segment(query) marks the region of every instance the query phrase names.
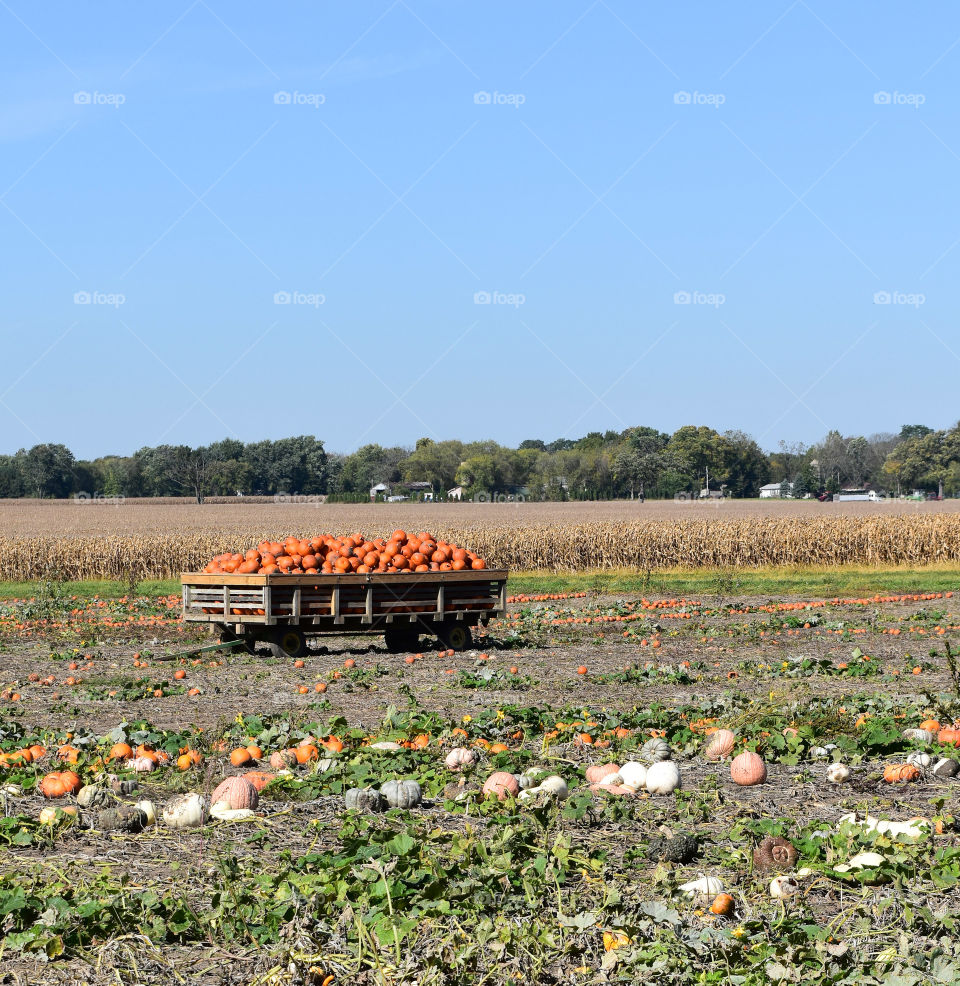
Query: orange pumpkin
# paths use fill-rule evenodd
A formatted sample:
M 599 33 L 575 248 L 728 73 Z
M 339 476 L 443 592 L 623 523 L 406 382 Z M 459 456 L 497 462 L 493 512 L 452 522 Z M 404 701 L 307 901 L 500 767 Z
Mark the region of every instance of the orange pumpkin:
M 130 759 L 133 755 L 133 749 L 128 743 L 117 743 L 112 746 L 108 756 L 108 760 L 123 759 Z
M 242 776 L 248 781 L 260 792 L 277 776 L 271 772 L 263 771 L 250 771 Z
M 884 770 L 883 777 L 884 781 L 888 783 L 909 782 L 917 780 L 921 775 L 921 771 L 916 765 L 910 764 L 896 764 L 888 765 Z
M 945 726 L 939 730 L 937 738 L 939 743 L 960 747 L 960 729 L 955 726 Z
M 41 780 L 40 785 L 40 790 L 44 797 L 49 799 L 62 797 L 67 794 L 67 790 L 58 772 L 45 775 Z
M 734 899 L 730 894 L 722 893 L 716 896 L 709 909 L 712 914 L 719 915 L 729 915 L 734 909 Z

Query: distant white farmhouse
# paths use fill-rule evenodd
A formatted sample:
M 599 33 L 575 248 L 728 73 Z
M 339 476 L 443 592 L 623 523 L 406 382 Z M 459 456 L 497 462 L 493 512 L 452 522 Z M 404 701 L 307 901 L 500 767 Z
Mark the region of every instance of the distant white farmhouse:
M 389 490 L 389 486 L 386 484 L 381 482 L 370 488 L 369 492 L 370 500 L 372 501 L 376 499 L 378 495 L 384 494 Z
M 793 498 L 793 483 L 769 483 L 760 488 L 759 498 Z
M 461 485 L 447 491 L 447 496 L 448 500 L 462 500 L 464 491 Z

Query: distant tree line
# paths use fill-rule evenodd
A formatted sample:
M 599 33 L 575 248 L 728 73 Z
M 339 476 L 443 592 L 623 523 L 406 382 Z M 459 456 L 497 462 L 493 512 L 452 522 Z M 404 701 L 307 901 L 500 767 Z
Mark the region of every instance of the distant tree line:
M 520 495 L 531 500 L 583 500 L 629 498 L 668 498 L 685 493 L 698 497 L 706 489 L 735 497 L 757 497 L 760 487 L 773 481 L 797 497 L 861 486 L 896 495 L 917 489 L 948 496 L 960 492 L 960 425 L 939 432 L 924 425 L 905 425 L 898 434 L 846 436 L 835 430 L 814 446 L 780 444 L 777 450 L 766 454 L 750 436 L 736 430 L 720 433 L 706 426 L 683 426 L 671 435 L 644 426 L 546 442 L 530 438 L 514 449 L 491 441 L 467 442 L 421 438 L 413 448 L 366 445 L 351 454 L 326 453 L 323 442 L 312 435 L 246 444 L 229 438 L 200 448 L 166 445 L 142 448 L 131 456 L 107 456 L 90 461 L 76 459 L 63 444 L 43 444 L 0 458 L 0 497 L 68 497 L 80 494 L 135 497 L 190 496 L 201 502 L 206 496 L 262 495 L 328 495 L 342 499 L 363 499 L 378 484 L 407 486 L 443 498 L 458 486 L 466 499 L 479 493 Z

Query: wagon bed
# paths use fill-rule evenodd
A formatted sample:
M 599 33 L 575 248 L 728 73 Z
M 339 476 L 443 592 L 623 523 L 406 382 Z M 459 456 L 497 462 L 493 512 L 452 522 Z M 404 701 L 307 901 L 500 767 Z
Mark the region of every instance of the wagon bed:
M 307 636 L 342 633 L 384 634 L 391 650 L 415 649 L 420 633 L 432 634 L 457 651 L 470 646 L 470 628 L 505 613 L 507 570 L 481 570 L 419 573 L 371 573 L 364 575 L 231 575 L 196 573 L 182 573 L 183 619 L 188 622 L 204 622 L 219 630 L 223 640 L 245 639 L 251 652 L 259 642 L 265 642 L 276 653 L 291 657 L 306 651 Z

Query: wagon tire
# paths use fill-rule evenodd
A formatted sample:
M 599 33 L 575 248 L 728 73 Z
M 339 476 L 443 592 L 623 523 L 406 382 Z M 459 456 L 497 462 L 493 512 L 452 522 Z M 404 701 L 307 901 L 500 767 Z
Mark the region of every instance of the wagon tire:
M 279 658 L 297 658 L 305 656 L 308 652 L 306 637 L 301 629 L 294 627 L 287 627 L 278 631 L 276 635 L 268 644 L 271 654 Z
M 469 649 L 472 645 L 472 635 L 471 628 L 466 624 L 454 623 L 448 626 L 443 625 L 438 628 L 438 635 L 441 642 L 448 648 L 458 652 Z

